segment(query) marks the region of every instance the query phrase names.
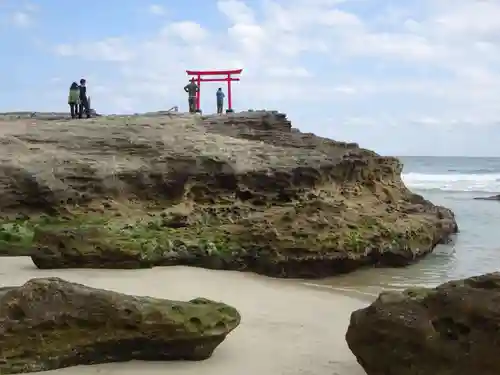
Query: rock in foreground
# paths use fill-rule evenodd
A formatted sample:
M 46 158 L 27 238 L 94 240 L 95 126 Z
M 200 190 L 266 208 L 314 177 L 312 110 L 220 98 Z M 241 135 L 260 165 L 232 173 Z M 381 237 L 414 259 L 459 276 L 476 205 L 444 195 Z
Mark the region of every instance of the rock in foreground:
M 2 124 L 5 134 L 0 140 L 0 210 L 5 215 L 5 222 L 0 224 L 0 254 L 26 254 L 20 250 L 27 247 L 33 251 L 32 260 L 40 268 L 85 267 L 130 268 L 175 265 L 189 265 L 220 269 L 247 270 L 278 277 L 317 278 L 350 271 L 363 266 L 376 265 L 403 266 L 415 261 L 449 238 L 457 229 L 453 213 L 409 191 L 401 180 L 402 165 L 397 159 L 378 155 L 353 143 L 338 142 L 294 130 L 284 114 L 272 112 L 248 112 L 222 116 L 206 117 L 175 115 L 107 117 L 85 121 L 38 121 L 30 128 L 14 123 Z
M 493 273 L 463 280 L 448 282 L 434 289 L 414 289 L 399 293 L 394 292 L 382 293 L 372 305 L 353 313 L 346 337 L 349 346 L 368 375 L 469 375 L 473 374 L 488 375 L 500 375 L 500 342 L 498 338 L 500 330 L 500 273 Z
M 210 357 L 215 349 L 240 322 L 239 313 L 232 307 L 200 298 L 187 302 L 182 302 L 143 297 L 131 296 L 68 282 L 58 278 L 31 279 L 20 287 L 4 288 L 0 293 L 0 374 L 22 373 L 49 370 L 76 365 L 135 360 L 161 361 L 166 360 L 202 360 Z

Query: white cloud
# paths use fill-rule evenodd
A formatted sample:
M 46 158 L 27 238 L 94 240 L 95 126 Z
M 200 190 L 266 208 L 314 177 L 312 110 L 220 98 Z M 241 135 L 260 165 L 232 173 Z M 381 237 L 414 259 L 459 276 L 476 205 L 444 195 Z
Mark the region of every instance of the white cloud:
M 300 78 L 311 77 L 312 75 L 308 70 L 302 67 L 295 67 L 291 68 L 283 66 L 279 67 L 269 67 L 266 72 L 268 75 L 276 77 L 286 77 L 293 78 L 291 77 Z
M 195 22 L 191 21 L 184 21 L 180 22 L 176 22 L 169 25 L 168 29 L 164 30 L 164 33 L 168 33 L 170 32 L 180 38 L 184 41 L 188 43 L 196 43 L 201 42 L 207 37 L 208 33 L 201 25 Z
M 330 9 L 332 10 L 327 10 L 321 13 L 317 19 L 318 23 L 328 26 L 345 27 L 358 27 L 362 25 L 362 23 L 358 17 L 352 14 L 335 9 Z
M 316 111 L 326 106 L 334 108 L 333 117 L 341 124 L 358 128 L 368 123 L 374 129 L 385 126 L 459 126 L 496 123 L 500 117 L 500 1 L 481 2 L 468 0 L 418 0 L 377 7 L 376 13 L 368 0 L 261 0 L 255 1 L 219 0 L 216 7 L 227 23 L 214 25 L 203 17 L 164 24 L 159 31 L 140 41 L 126 36 L 56 46 L 55 51 L 62 56 L 75 56 L 114 63 L 124 78 L 120 83 L 105 81 L 104 86 L 116 86 L 124 97 L 115 101 L 113 109 L 152 110 L 157 106 L 178 105 L 185 99 L 181 89 L 187 80 L 185 69 L 211 69 L 244 68 L 242 80 L 234 85 L 236 104 L 244 108 L 277 107 L 300 117 L 303 111 Z M 212 86 L 204 84 L 202 90 L 207 107 L 213 100 L 204 93 Z M 305 101 L 317 105 L 300 110 L 296 103 Z
M 39 9 L 39 7 L 37 4 L 27 3 L 20 6 L 16 6 L 16 8 L 11 14 L 10 12 L 9 18 L 10 24 L 20 28 L 27 28 L 33 25 L 35 21 L 35 17 L 36 13 Z
M 23 11 L 17 11 L 12 14 L 11 18 L 12 22 L 15 26 L 22 27 L 28 27 L 32 25 L 33 19 L 30 13 Z
M 500 30 L 500 24 L 498 20 L 500 16 L 500 3 L 497 1 L 458 1 L 453 7 L 449 6 L 443 9 L 433 22 L 435 28 L 440 30 L 443 34 L 454 35 L 458 35 L 462 37 L 472 38 L 484 36 L 492 36 L 497 35 Z
M 54 47 L 54 51 L 59 55 L 65 57 L 71 56 L 74 54 L 75 54 L 77 48 L 70 44 L 59 44 Z
M 58 54 L 65 57 L 76 56 L 84 57 L 85 59 L 95 60 L 117 62 L 126 62 L 132 60 L 136 54 L 133 47 L 126 44 L 124 40 L 120 38 L 108 38 L 100 41 L 85 43 L 55 45 L 54 51 Z
M 158 4 L 150 4 L 148 8 L 149 13 L 153 14 L 154 15 L 161 16 L 166 14 L 166 9 L 162 6 Z
M 244 24 L 236 24 L 228 29 L 228 34 L 234 43 L 235 47 L 242 51 L 246 54 L 251 54 L 257 57 L 262 51 L 265 46 L 269 41 L 268 36 L 265 31 L 260 25 Z
M 351 95 L 356 93 L 360 91 L 356 87 L 348 86 L 338 86 L 333 88 L 334 91 L 339 93 Z
M 255 21 L 255 17 L 254 12 L 245 2 L 237 0 L 221 0 L 217 2 L 217 6 L 218 10 L 222 13 L 234 24 L 253 24 Z

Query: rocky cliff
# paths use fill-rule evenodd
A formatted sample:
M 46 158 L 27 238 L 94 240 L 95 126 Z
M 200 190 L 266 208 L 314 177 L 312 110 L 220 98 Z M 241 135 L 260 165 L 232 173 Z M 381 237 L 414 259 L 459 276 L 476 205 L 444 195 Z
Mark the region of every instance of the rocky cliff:
M 338 142 L 294 130 L 284 114 L 273 112 L 247 112 L 216 117 L 200 117 L 181 115 L 118 116 L 79 121 L 18 120 L 1 122 L 0 153 L 0 210 L 4 215 L 0 230 L 0 253 L 29 253 L 39 268 L 82 267 L 103 267 L 116 268 L 182 264 L 224 269 L 247 270 L 280 277 L 320 277 L 349 271 L 367 265 L 403 266 L 430 252 L 439 243 L 445 242 L 458 229 L 453 214 L 449 209 L 437 206 L 408 190 L 401 181 L 401 163 L 395 158 L 382 156 L 351 143 Z

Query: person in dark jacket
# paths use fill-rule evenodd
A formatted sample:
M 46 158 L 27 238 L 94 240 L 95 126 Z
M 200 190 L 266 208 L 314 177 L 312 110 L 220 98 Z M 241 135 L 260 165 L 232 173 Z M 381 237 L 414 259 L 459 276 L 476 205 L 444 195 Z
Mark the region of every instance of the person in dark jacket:
M 189 84 L 188 84 L 184 87 L 184 91 L 188 93 L 189 112 L 191 113 L 195 113 L 197 108 L 196 107 L 196 95 L 199 91 L 199 87 L 198 86 L 195 82 L 195 78 L 192 78 Z
M 68 103 L 70 107 L 71 119 L 75 119 L 79 111 L 78 107 L 80 103 L 80 92 L 78 84 L 75 82 L 73 82 L 70 87 L 69 92 L 68 99 Z
M 78 118 L 82 119 L 83 115 L 83 113 L 85 110 L 86 118 L 90 118 L 90 108 L 86 89 L 86 82 L 85 78 L 80 80 L 79 93 L 79 97 L 80 103 L 79 105 Z

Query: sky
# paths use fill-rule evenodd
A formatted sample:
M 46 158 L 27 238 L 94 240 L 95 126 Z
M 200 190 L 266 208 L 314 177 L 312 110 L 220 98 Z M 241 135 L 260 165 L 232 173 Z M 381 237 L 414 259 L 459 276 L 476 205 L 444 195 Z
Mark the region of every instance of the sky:
M 0 0 L 0 38 L 1 58 L 0 111 L 67 111 L 67 94 L 70 83 L 86 77 L 93 107 L 100 113 L 131 113 L 167 109 L 176 105 L 187 111 L 187 98 L 183 88 L 188 80 L 186 69 L 199 70 L 243 68 L 241 81 L 233 83 L 233 106 L 235 110 L 272 109 L 287 113 L 294 126 L 304 131 L 339 140 L 355 142 L 386 155 L 427 155 L 500 156 L 500 0 L 181 0 L 119 0 L 72 2 L 57 0 L 31 1 Z M 215 91 L 222 83 L 203 83 L 201 107 L 206 114 L 216 110 Z

